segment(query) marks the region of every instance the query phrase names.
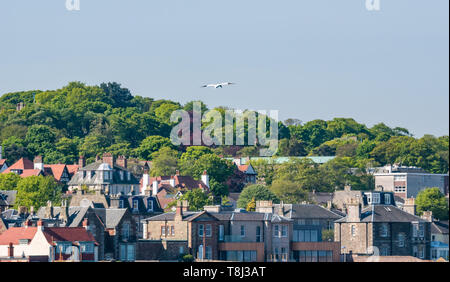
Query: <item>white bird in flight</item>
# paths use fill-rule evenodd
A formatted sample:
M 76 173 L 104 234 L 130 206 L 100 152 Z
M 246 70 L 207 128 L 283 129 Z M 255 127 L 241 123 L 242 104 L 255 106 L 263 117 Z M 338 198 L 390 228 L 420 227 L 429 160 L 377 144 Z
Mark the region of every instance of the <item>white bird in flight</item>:
M 222 82 L 224 83 L 213 84 L 209 84 L 201 86 L 204 88 L 209 87 L 213 87 L 217 89 L 218 88 L 223 88 L 223 86 L 225 86 L 234 84 L 236 83 L 226 82 Z

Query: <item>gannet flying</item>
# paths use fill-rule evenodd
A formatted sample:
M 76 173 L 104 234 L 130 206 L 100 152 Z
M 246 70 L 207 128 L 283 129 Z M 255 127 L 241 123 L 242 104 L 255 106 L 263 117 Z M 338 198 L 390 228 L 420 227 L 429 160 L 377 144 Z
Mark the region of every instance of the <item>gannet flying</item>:
M 208 87 L 213 87 L 217 89 L 218 88 L 223 88 L 223 86 L 225 86 L 234 84 L 236 83 L 227 82 L 223 82 L 225 83 L 211 84 L 204 85 L 202 86 L 203 88 Z

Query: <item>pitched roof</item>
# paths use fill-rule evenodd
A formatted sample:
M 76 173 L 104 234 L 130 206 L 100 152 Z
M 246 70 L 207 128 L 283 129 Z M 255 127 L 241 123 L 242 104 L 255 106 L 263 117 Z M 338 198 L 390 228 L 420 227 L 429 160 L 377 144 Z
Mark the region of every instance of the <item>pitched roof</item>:
M 431 225 L 431 233 L 449 234 L 449 222 L 448 220 L 446 221 L 433 221 Z
M 112 183 L 109 181 L 105 182 L 101 177 L 99 177 L 101 170 L 106 168 L 105 163 L 101 162 L 95 162 L 83 167 L 78 169 L 77 173 L 75 173 L 71 179 L 68 184 L 71 185 L 88 185 L 111 184 L 139 184 L 139 180 L 129 171 L 120 166 L 116 165 L 115 164 L 112 168 L 113 179 Z M 86 172 L 93 171 L 94 175 L 91 177 L 86 177 L 90 174 L 88 174 L 84 177 L 82 172 Z M 127 179 L 127 175 L 128 171 L 130 174 L 130 180 Z
M 79 227 L 82 222 L 85 216 L 89 209 L 89 207 L 71 206 L 70 205 L 68 212 L 68 219 L 66 225 L 66 226 L 71 227 Z M 40 208 L 36 214 L 36 217 L 42 219 L 46 219 L 46 207 L 44 206 L 45 207 L 40 207 Z M 62 207 L 53 207 L 53 215 L 54 215 L 53 219 L 61 219 L 61 211 Z
M 22 170 L 30 169 L 34 169 L 34 163 L 28 159 L 26 158 L 21 158 L 2 173 L 7 173 L 11 172 L 11 170 L 19 169 Z
M 96 214 L 101 220 L 106 227 L 107 228 L 113 228 L 117 227 L 120 222 L 127 211 L 127 209 L 110 208 L 106 209 L 102 208 L 94 208 L 94 211 Z
M 43 231 L 44 235 L 48 242 L 52 244 L 52 243 L 60 241 L 79 242 L 93 242 L 97 243 L 93 235 L 89 232 L 83 227 L 45 227 Z
M 0 204 L 2 200 L 5 205 L 14 206 L 16 198 L 17 192 L 17 190 L 0 190 Z
M 0 235 L 0 245 L 9 245 L 9 243 L 13 243 L 15 245 L 19 244 L 19 240 L 22 239 L 28 239 L 30 240 L 34 238 L 35 234 L 37 231 L 37 227 L 11 227 L 1 234 Z
M 56 180 L 60 181 L 63 173 L 66 167 L 66 165 L 64 164 L 52 164 L 48 165 L 44 165 L 44 168 L 47 168 L 51 170 L 51 172 Z
M 361 211 L 361 222 L 426 222 L 425 220 L 419 217 L 406 212 L 395 206 L 389 205 L 373 205 L 367 208 L 366 208 Z M 337 222 L 346 222 L 347 217 L 337 220 Z
M 73 164 L 75 165 L 66 165 L 68 170 L 68 172 L 71 176 L 78 171 L 79 165 Z
M 176 212 L 167 212 L 169 213 L 165 213 L 158 215 L 145 219 L 147 221 L 173 221 L 175 217 Z M 189 212 L 183 212 L 182 220 L 189 220 L 190 218 L 195 216 L 201 213 L 202 212 L 191 212 L 187 211 Z
M 342 216 L 319 205 L 309 204 L 284 204 L 284 216 L 291 218 L 312 219 L 327 219 L 336 220 L 342 218 Z M 274 204 L 274 213 L 278 213 L 279 209 L 281 208 L 281 204 Z
M 0 159 L 0 168 L 6 163 L 6 159 Z
M 21 175 L 20 173 L 20 177 L 25 178 L 31 176 L 38 176 L 42 174 L 42 171 L 38 169 L 25 169 Z

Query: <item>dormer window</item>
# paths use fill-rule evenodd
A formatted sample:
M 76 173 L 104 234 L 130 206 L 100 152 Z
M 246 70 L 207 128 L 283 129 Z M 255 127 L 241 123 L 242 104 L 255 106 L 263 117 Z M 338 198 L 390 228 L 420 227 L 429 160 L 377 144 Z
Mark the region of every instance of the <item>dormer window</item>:
M 390 205 L 391 203 L 391 199 L 390 194 L 385 194 L 384 197 L 384 201 L 386 205 Z
M 150 199 L 149 198 L 147 204 L 148 202 L 148 211 L 153 211 L 153 201 Z
M 86 171 L 83 171 L 82 174 L 83 174 L 83 178 L 87 177 L 86 176 Z
M 125 200 L 121 199 L 119 201 L 119 208 L 124 208 L 124 201 Z
M 124 179 L 124 172 L 122 171 L 120 171 L 120 180 L 123 181 Z
M 372 198 L 372 204 L 379 204 L 380 202 L 380 194 L 378 193 L 373 193 Z
M 138 201 L 139 200 L 135 199 L 133 201 L 133 210 L 138 210 Z

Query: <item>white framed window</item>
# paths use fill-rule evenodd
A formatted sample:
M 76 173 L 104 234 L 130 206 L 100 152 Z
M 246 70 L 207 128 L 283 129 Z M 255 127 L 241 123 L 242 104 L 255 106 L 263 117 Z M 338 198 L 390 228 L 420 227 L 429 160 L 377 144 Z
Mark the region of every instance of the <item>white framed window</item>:
M 161 236 L 164 237 L 166 236 L 166 227 L 165 226 L 161 226 Z
M 281 237 L 287 237 L 287 227 L 286 225 L 282 225 L 281 228 Z
M 149 198 L 147 204 L 148 202 L 148 211 L 153 211 L 154 207 L 153 209 L 153 201 L 150 199 Z
M 380 202 L 380 193 L 373 193 L 373 197 L 372 195 L 373 199 L 372 200 L 373 204 L 379 204 Z
M 279 225 L 274 225 L 273 233 L 273 237 L 279 237 Z
M 175 230 L 174 226 L 171 226 L 171 235 L 174 236 L 175 236 Z
M 372 202 L 372 195 L 373 194 L 370 193 L 366 194 L 367 198 L 368 205 L 369 204 L 373 203 Z
M 384 204 L 389 205 L 391 204 L 391 195 L 389 194 L 384 194 Z
M 353 237 L 356 236 L 356 226 L 355 225 L 351 225 L 351 234 Z

